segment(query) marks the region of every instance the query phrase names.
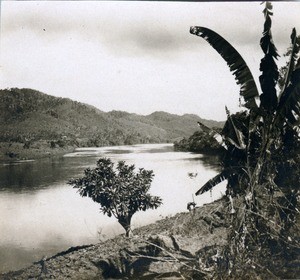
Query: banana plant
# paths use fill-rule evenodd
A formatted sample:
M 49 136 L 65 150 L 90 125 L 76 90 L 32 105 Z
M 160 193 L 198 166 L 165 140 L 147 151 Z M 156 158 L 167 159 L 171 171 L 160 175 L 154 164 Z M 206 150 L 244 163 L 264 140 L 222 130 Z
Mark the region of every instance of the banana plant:
M 264 56 L 261 60 L 260 67 L 261 74 L 259 78 L 261 93 L 259 91 L 252 74 L 244 59 L 234 47 L 220 35 L 206 27 L 196 26 L 190 27 L 190 33 L 203 38 L 219 53 L 226 62 L 240 88 L 240 95 L 244 102 L 246 116 L 242 121 L 244 128 L 236 125 L 239 120 L 226 109 L 228 118 L 226 123 L 227 129 L 222 131 L 222 138 L 227 148 L 227 163 L 221 173 L 210 180 L 196 192 L 196 196 L 206 192 L 222 181 L 228 178 L 228 187 L 235 192 L 238 182 L 246 185 L 266 183 L 269 179 L 278 176 L 276 161 L 272 162 L 285 148 L 287 136 L 292 134 L 297 138 L 297 131 L 300 120 L 300 60 L 299 56 L 300 48 L 295 28 L 292 30 L 291 41 L 291 51 L 282 89 L 277 93 L 279 73 L 276 60 L 279 56 L 273 40 L 271 29 L 272 4 L 266 1 L 263 13 L 265 18 L 263 33 L 260 43 Z

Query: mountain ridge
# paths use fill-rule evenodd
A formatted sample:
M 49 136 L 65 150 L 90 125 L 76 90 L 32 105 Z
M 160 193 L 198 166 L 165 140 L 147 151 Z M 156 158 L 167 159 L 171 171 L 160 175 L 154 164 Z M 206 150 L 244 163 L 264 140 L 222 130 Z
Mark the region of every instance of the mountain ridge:
M 9 89 L 0 90 L 0 142 L 13 144 L 18 143 L 25 149 L 31 148 L 39 142 L 43 142 L 39 149 L 50 148 L 52 152 L 54 148 L 121 145 L 126 145 L 148 143 L 169 143 L 184 137 L 188 137 L 197 130 L 197 121 L 201 121 L 206 125 L 210 127 L 214 126 L 221 127 L 225 122 L 212 121 L 203 119 L 196 115 L 190 114 L 185 114 L 181 116 L 161 111 L 157 111 L 147 115 L 140 115 L 123 111 L 114 110 L 105 112 L 91 105 L 75 101 L 69 98 L 57 97 L 46 94 L 36 90 L 23 88 L 24 89 L 13 88 Z

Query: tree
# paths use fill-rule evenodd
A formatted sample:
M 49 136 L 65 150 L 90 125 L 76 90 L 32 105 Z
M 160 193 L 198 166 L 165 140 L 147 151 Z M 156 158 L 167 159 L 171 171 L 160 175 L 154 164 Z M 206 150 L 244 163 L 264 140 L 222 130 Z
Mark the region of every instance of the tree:
M 251 72 L 244 60 L 234 47 L 218 34 L 208 28 L 197 26 L 191 27 L 190 32 L 205 39 L 226 61 L 240 88 L 240 94 L 244 102 L 245 111 L 232 116 L 226 107 L 227 121 L 221 134 L 222 144 L 226 151 L 224 159 L 223 170 L 198 190 L 196 195 L 206 192 L 222 181 L 228 179 L 227 194 L 230 198 L 231 206 L 237 208 L 232 213 L 237 217 L 233 220 L 232 231 L 229 237 L 228 250 L 232 256 L 229 270 L 244 278 L 255 268 L 266 266 L 264 271 L 273 272 L 280 276 L 282 263 L 278 263 L 279 257 L 283 260 L 285 255 L 293 255 L 295 248 L 300 248 L 299 231 L 296 224 L 297 208 L 297 194 L 300 182 L 299 153 L 300 145 L 299 136 L 300 110 L 300 59 L 298 55 L 300 48 L 295 29 L 292 30 L 289 62 L 284 71 L 284 78 L 279 79 L 279 73 L 275 60 L 279 56 L 272 37 L 271 26 L 272 4 L 266 1 L 263 13 L 265 18 L 263 33 L 260 43 L 264 56 L 261 60 L 260 67 L 261 74 L 259 78 L 261 93 L 259 93 Z
M 201 131 L 197 131 L 187 139 L 185 138 L 184 138 L 178 142 L 174 141 L 174 149 L 178 151 L 186 151 L 202 153 L 216 153 L 220 152 L 221 148 L 219 143 L 217 141 L 213 136 L 212 133 L 207 132 L 202 129 Z M 211 129 L 207 127 L 208 130 L 211 131 Z M 203 124 L 200 125 L 204 126 Z M 215 129 L 218 130 L 218 128 Z
M 152 170 L 147 170 L 140 168 L 138 172 L 135 172 L 135 165 L 126 165 L 124 161 L 119 161 L 115 169 L 111 160 L 106 158 L 100 158 L 97 162 L 96 168 L 92 169 L 88 168 L 84 171 L 84 177 L 70 180 L 68 183 L 78 189 L 81 196 L 86 197 L 90 197 L 94 201 L 100 204 L 100 210 L 109 217 L 114 216 L 125 230 L 127 236 L 131 236 L 131 220 L 133 215 L 138 211 L 145 211 L 148 209 L 155 209 L 162 204 L 162 199 L 156 196 L 151 196 L 148 192 L 150 188 L 154 175 Z

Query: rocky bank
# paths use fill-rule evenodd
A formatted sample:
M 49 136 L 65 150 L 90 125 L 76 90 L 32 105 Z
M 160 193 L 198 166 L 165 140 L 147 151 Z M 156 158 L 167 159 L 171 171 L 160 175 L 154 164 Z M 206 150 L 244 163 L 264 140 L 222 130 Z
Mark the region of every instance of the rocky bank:
M 75 247 L 51 257 L 43 259 L 24 269 L 0 275 L 0 279 L 127 279 L 202 279 L 205 274 L 211 272 L 217 260 L 221 260 L 218 248 L 225 246 L 228 229 L 228 206 L 226 200 L 221 200 L 195 209 L 190 212 L 180 213 L 135 230 L 132 238 L 126 238 L 123 234 L 112 239 L 93 245 Z

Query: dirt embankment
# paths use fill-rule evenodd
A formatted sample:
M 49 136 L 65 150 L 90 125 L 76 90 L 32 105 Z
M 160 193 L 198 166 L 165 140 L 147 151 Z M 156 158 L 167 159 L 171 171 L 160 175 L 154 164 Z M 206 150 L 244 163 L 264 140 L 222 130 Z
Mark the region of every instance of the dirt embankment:
M 205 273 L 209 273 L 214 265 L 219 253 L 217 249 L 225 245 L 227 237 L 227 207 L 225 199 L 194 210 L 188 213 L 180 213 L 172 217 L 163 219 L 153 224 L 142 227 L 134 231 L 134 237 L 129 239 L 122 235 L 98 244 L 71 248 L 52 257 L 41 260 L 29 267 L 21 270 L 0 275 L 0 279 L 126 279 L 184 279 L 202 279 Z

